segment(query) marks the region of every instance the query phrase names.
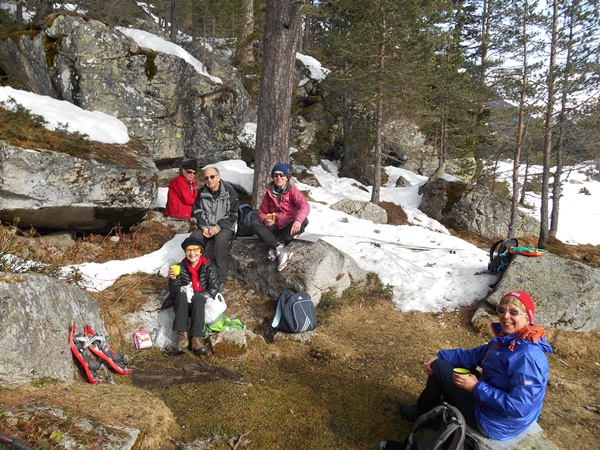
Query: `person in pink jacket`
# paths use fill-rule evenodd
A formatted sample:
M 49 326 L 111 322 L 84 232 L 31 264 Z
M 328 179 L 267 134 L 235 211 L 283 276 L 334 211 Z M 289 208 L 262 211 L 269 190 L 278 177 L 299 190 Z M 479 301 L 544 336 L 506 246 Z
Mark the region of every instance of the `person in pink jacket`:
M 269 246 L 268 260 L 273 261 L 277 259 L 278 271 L 282 271 L 287 265 L 293 253 L 287 246 L 297 235 L 303 233 L 308 223 L 307 217 L 310 211 L 310 206 L 303 195 L 291 181 L 291 176 L 289 170 L 290 164 L 278 163 L 273 168 L 271 172 L 272 181 L 265 185 L 266 192 L 260 207 L 257 221 L 252 222 L 252 230 L 259 238 Z
M 195 178 L 197 170 L 197 164 L 196 160 L 190 160 L 183 163 L 180 173 L 169 183 L 166 207 L 164 214 L 171 218 L 186 220 L 190 220 L 192 215 L 192 208 L 196 199 L 198 192 L 196 188 L 197 183 Z

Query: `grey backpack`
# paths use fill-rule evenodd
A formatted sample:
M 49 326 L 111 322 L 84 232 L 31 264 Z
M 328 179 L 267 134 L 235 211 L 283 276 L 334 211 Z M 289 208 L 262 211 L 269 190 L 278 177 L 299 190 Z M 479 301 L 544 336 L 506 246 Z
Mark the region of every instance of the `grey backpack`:
M 290 286 L 284 289 L 281 293 L 278 300 L 276 312 L 271 324 L 271 327 L 267 330 L 266 335 L 273 335 L 280 330 L 289 333 L 297 333 L 314 330 L 317 325 L 316 313 L 314 305 L 309 294 L 305 292 L 299 292 L 294 288 Z
M 380 450 L 479 450 L 479 446 L 476 440 L 467 433 L 467 426 L 463 415 L 456 407 L 444 402 L 442 404 L 421 415 L 415 422 L 409 434 L 404 441 L 385 441 L 380 444 Z

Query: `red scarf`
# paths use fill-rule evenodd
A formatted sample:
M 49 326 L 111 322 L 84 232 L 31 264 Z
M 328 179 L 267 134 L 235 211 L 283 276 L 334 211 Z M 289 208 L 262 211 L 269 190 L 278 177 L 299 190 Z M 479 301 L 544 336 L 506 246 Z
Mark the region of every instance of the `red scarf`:
M 194 292 L 198 292 L 203 290 L 199 277 L 199 272 L 202 265 L 208 263 L 208 259 L 203 255 L 199 258 L 199 261 L 195 268 L 191 265 L 187 259 L 184 261 L 189 273 L 190 273 L 193 290 Z

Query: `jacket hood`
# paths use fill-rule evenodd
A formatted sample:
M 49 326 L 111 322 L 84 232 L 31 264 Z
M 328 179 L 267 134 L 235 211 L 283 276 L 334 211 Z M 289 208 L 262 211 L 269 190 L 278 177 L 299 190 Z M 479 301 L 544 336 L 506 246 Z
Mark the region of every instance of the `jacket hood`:
M 265 189 L 269 191 L 275 195 L 278 194 L 288 192 L 292 185 L 293 184 L 291 179 L 289 179 L 288 182 L 284 188 L 280 193 L 275 192 L 276 187 L 273 181 L 271 181 L 265 185 Z
M 512 352 L 515 346 L 526 341 L 532 344 L 539 346 L 541 350 L 548 354 L 552 354 L 553 350 L 551 346 L 547 341 L 545 337 L 545 330 L 543 327 L 536 325 L 529 325 L 521 329 L 517 334 L 505 335 L 501 327 L 500 323 L 496 322 L 491 324 L 492 328 L 497 340 L 498 340 L 508 347 Z

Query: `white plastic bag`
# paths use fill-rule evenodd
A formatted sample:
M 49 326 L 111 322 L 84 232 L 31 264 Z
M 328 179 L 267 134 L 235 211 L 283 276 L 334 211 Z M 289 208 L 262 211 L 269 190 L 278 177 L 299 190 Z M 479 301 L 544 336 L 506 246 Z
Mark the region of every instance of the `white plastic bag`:
M 194 293 L 191 281 L 189 284 L 181 287 L 181 292 L 185 292 L 186 293 L 187 301 L 191 304 Z
M 205 306 L 205 322 L 208 326 L 212 325 L 218 321 L 224 314 L 226 310 L 227 306 L 224 298 L 221 293 L 217 293 L 215 298 L 207 298 Z

